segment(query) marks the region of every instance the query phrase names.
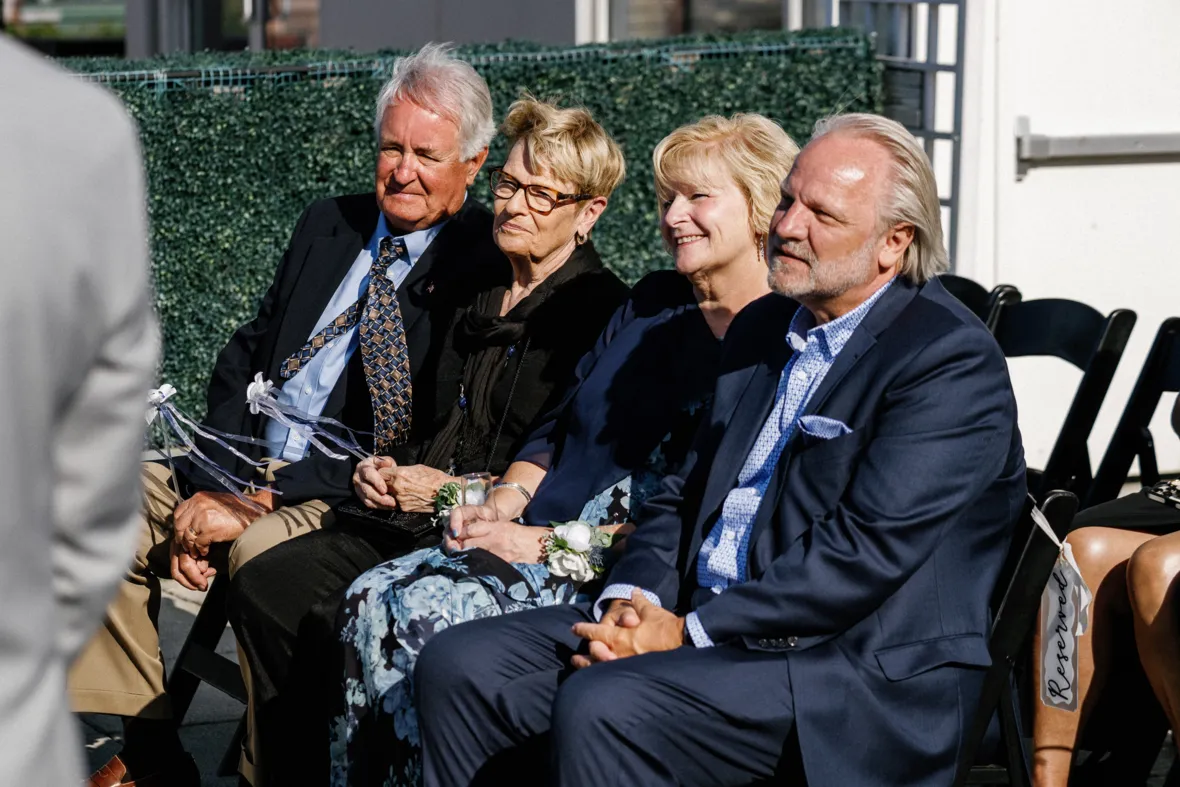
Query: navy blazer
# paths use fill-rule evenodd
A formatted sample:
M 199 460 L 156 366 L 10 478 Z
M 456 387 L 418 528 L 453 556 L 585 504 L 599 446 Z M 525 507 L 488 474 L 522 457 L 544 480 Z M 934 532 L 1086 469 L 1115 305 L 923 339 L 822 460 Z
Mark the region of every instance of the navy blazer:
M 715 595 L 696 586 L 698 553 L 773 405 L 778 380 L 791 351 L 784 338 L 797 304 L 778 295 L 766 296 L 743 311 L 728 330 L 713 404 L 680 475 L 666 479 L 663 493 L 649 501 L 608 584 L 627 583 L 648 589 L 681 614 L 694 609 L 713 642 L 782 653 L 790 672 L 798 736 L 811 787 L 881 784 L 950 784 L 960 741 L 976 703 L 988 654 L 989 600 L 1026 493 L 1023 452 L 1006 362 L 994 339 L 979 320 L 934 280 L 919 287 L 899 279 L 867 313 L 802 413 L 836 418 L 851 428 L 850 434 L 824 441 L 796 430 L 780 459 L 752 526 L 747 582 Z

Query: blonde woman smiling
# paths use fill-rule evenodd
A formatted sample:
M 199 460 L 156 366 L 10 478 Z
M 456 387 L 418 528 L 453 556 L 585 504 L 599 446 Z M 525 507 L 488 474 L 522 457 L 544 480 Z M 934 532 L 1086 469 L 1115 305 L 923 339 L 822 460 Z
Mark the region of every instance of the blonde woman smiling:
M 468 620 L 583 599 L 585 575 L 543 554 L 550 523 L 578 519 L 612 533 L 625 526 L 664 476 L 684 458 L 716 379 L 721 339 L 734 316 L 751 301 L 768 293 L 763 232 L 779 199 L 779 186 L 798 149 L 781 128 L 759 115 L 739 115 L 729 119 L 713 116 L 675 131 L 657 146 L 653 157 L 663 239 L 673 256 L 676 271 L 659 271 L 642 279 L 582 363 L 566 398 L 535 431 L 484 506 L 455 509 L 444 549 L 428 549 L 379 566 L 352 584 L 338 624 L 345 651 L 342 693 L 346 708 L 332 723 L 332 784 L 417 784 L 419 771 L 418 734 L 409 678 L 418 651 L 435 632 Z M 515 143 L 509 163 L 527 161 L 521 142 Z M 576 538 L 565 532 L 566 540 L 588 543 L 581 525 Z M 505 165 L 504 172 L 521 180 L 526 175 Z

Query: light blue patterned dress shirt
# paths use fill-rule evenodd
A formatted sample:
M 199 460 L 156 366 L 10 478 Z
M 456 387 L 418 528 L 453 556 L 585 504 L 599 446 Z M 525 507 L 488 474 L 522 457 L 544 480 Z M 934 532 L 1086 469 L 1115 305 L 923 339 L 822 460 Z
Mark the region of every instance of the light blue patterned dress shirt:
M 353 352 L 359 347 L 358 327 L 354 326 L 326 345 L 292 377 L 284 382 L 278 393 L 279 402 L 313 416 L 319 416 Z M 309 334 L 310 339 L 360 298 L 367 290 L 369 283 L 369 271 L 377 255 L 380 240 L 391 233 L 382 214 L 373 235 L 361 251 Z M 400 236 L 407 248 L 410 260 L 400 259 L 391 264 L 385 275 L 398 287 L 407 277 L 415 264 L 447 222 L 443 221 L 427 229 Z M 272 449 L 282 446 L 279 457 L 288 462 L 300 461 L 307 453 L 308 441 L 275 421 L 269 421 L 265 426 L 264 438 Z
M 814 315 L 801 306 L 793 317 L 785 339 L 794 351 L 781 373 L 774 405 L 737 478 L 737 486 L 728 493 L 719 518 L 702 545 L 697 562 L 697 581 L 699 586 L 721 594 L 727 587 L 748 581 L 747 562 L 752 525 L 778 460 L 797 427 L 799 418 L 840 352 L 868 312 L 891 284 L 892 280 L 854 310 L 824 325 L 816 326 Z M 693 611 L 686 616 L 687 631 L 697 648 L 714 645 Z M 602 603 L 611 598 L 629 598 L 635 588 L 629 585 L 613 584 L 604 589 L 595 608 L 600 615 Z M 648 599 L 659 605 L 659 597 L 645 589 L 640 589 Z

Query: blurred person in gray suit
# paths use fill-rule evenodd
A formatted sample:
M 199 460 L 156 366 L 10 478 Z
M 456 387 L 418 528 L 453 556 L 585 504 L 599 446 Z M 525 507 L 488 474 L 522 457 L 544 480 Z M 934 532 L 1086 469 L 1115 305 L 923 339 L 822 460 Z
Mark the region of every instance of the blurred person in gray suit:
M 138 519 L 140 458 L 146 401 L 157 358 L 158 334 L 150 306 L 143 178 L 134 127 L 115 98 L 70 76 L 0 33 L 0 311 L 0 606 L 0 784 L 54 787 L 77 785 L 83 780 L 82 743 L 66 697 L 67 668 L 103 618 L 103 612 L 132 559 Z

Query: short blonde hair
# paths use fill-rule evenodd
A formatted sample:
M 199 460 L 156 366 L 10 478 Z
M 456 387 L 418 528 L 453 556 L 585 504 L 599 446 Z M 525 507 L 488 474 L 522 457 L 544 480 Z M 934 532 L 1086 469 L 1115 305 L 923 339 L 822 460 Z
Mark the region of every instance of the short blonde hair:
M 914 228 L 914 235 L 899 268 L 900 275 L 918 285 L 949 269 L 949 260 L 943 237 L 941 212 L 936 179 L 925 151 L 910 132 L 897 122 L 879 115 L 864 113 L 848 113 L 822 119 L 816 123 L 812 141 L 829 134 L 842 133 L 871 140 L 882 146 L 892 158 L 892 193 L 886 204 L 879 207 L 879 220 L 882 228 L 888 228 L 900 223 L 910 223 Z
M 744 196 L 749 207 L 750 232 L 760 239 L 767 235 L 772 216 L 781 198 L 781 186 L 800 148 L 781 127 L 763 115 L 739 113 L 727 118 L 717 115 L 709 115 L 696 122 L 676 129 L 658 144 L 652 154 L 656 190 L 661 199 L 671 192 L 675 181 L 701 182 L 709 161 L 721 162 Z
M 523 141 L 530 162 L 548 170 L 554 177 L 573 183 L 579 191 L 607 198 L 622 182 L 625 176 L 625 161 L 619 146 L 584 107 L 562 108 L 553 103 L 540 101 L 526 93 L 510 106 L 501 128 L 511 147 Z

